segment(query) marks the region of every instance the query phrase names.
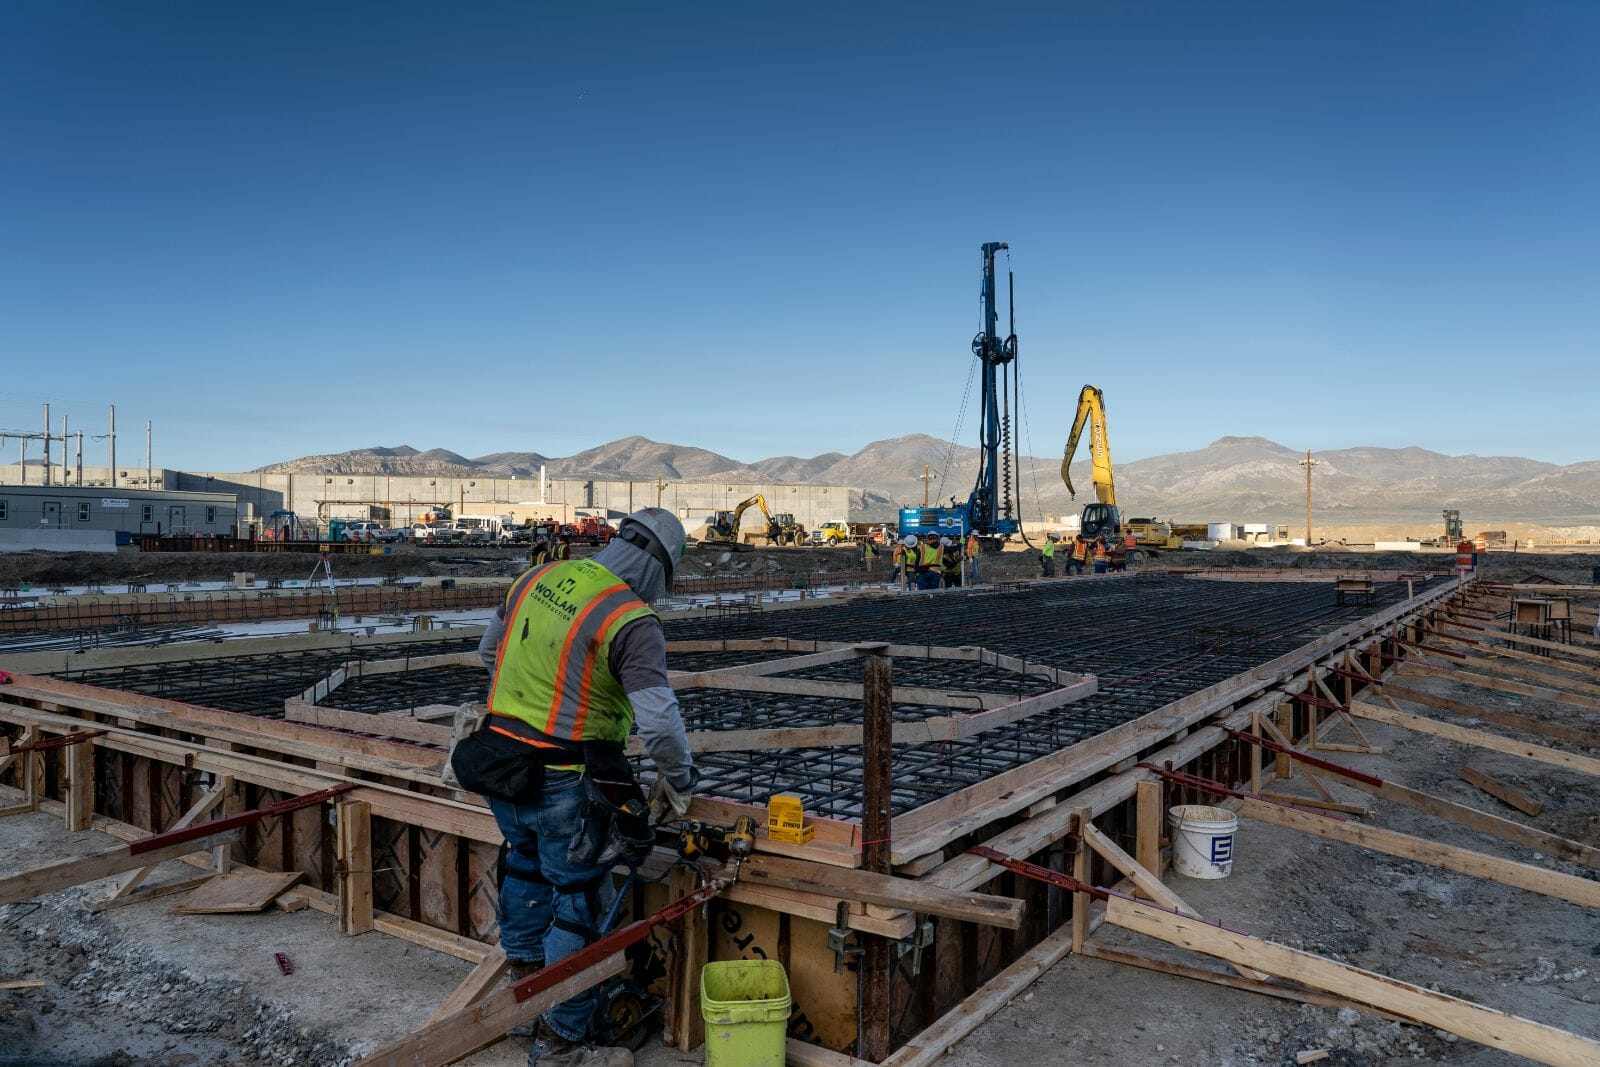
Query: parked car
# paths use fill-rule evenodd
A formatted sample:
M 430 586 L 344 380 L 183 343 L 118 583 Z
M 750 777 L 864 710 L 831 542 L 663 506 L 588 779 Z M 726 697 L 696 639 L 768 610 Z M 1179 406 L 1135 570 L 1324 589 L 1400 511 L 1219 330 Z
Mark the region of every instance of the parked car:
M 373 521 L 360 520 L 347 522 L 344 528 L 344 536 L 346 541 L 378 541 L 384 530 L 380 523 Z

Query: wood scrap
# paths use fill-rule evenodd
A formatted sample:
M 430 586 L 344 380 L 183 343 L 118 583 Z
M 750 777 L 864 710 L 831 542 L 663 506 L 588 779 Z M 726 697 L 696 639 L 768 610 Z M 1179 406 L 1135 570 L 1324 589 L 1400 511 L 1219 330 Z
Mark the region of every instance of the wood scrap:
M 1530 816 L 1538 816 L 1543 811 L 1544 805 L 1521 790 L 1470 766 L 1463 766 L 1460 771 L 1460 777 L 1473 786 Z
M 303 871 L 275 872 L 242 868 L 209 879 L 169 909 L 172 914 L 217 914 L 261 912 L 303 877 Z

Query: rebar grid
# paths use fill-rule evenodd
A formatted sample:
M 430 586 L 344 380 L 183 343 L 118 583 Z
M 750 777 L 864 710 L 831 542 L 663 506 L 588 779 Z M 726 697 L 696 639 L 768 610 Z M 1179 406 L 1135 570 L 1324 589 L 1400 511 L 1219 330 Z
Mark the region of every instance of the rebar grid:
M 1403 587 L 1379 586 L 1377 605 L 1338 606 L 1331 585 L 1207 582 L 1159 576 L 1115 580 L 1047 583 L 1014 592 L 859 601 L 824 611 L 774 613 L 752 620 L 669 622 L 669 639 L 785 637 L 833 641 L 885 641 L 908 644 L 973 645 L 1100 678 L 1100 694 L 958 742 L 895 746 L 893 806 L 897 815 L 1083 740 L 1302 646 L 1322 634 L 1404 598 Z M 753 753 L 707 753 L 697 757 L 703 793 L 761 804 L 776 791 L 801 795 L 811 812 L 850 819 L 859 816 L 860 756 L 848 748 Z M 896 661 L 896 681 L 909 674 L 921 661 Z
M 490 675 L 481 665 L 461 666 L 457 665 L 366 676 L 352 675 L 318 702 L 321 706 L 373 714 L 437 704 L 456 705 L 486 701 Z
M 64 679 L 211 707 L 271 717 L 282 717 L 284 700 L 299 695 L 350 660 L 376 660 L 401 658 L 405 651 L 388 644 L 352 644 L 346 647 L 324 650 L 262 654 L 89 669 L 55 673 Z M 418 655 L 435 655 L 476 650 L 476 636 L 409 646 Z

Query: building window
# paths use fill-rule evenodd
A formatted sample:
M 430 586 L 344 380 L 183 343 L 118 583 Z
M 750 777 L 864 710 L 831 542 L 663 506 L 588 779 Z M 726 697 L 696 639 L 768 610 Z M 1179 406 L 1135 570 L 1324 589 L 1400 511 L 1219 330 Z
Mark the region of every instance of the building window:
M 87 501 L 82 501 L 78 503 L 78 521 L 87 523 L 90 519 L 90 503 Z
M 0 499 L 0 521 L 6 520 L 8 517 L 8 501 L 4 499 Z
M 149 523 L 154 521 L 154 505 L 147 504 L 142 506 L 142 522 Z
M 205 521 L 207 525 L 214 525 L 216 521 L 216 508 L 213 506 L 207 506 L 205 512 Z

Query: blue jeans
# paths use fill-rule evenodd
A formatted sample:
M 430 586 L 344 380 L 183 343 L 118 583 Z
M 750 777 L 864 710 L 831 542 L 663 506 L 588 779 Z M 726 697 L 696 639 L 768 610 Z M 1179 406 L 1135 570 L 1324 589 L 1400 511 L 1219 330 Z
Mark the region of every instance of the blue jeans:
M 976 584 L 981 580 L 980 575 L 979 558 L 975 556 L 969 559 L 971 581 Z
M 513 803 L 492 797 L 485 798 L 508 845 L 507 871 L 499 896 L 499 941 L 509 960 L 554 962 L 580 950 L 596 937 L 595 925 L 602 916 L 601 893 L 607 889 L 604 866 L 574 866 L 566 861 L 566 851 L 582 817 L 584 793 L 577 773 L 547 771 L 543 792 L 535 803 Z M 593 1008 L 592 989 L 551 1008 L 544 1017 L 550 1028 L 561 1037 L 575 1042 L 585 1040 Z
M 928 590 L 941 588 L 941 578 L 939 572 L 932 570 L 923 572 L 919 572 L 917 582 L 917 588 L 921 590 Z

